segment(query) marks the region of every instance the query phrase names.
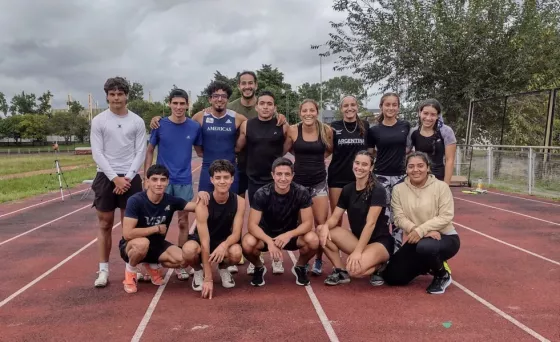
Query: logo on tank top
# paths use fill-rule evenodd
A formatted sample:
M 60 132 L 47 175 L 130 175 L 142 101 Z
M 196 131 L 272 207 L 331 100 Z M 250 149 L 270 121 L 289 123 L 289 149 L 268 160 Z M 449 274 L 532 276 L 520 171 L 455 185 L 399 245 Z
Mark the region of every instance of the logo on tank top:
M 232 123 L 230 119 L 229 118 L 226 122 L 226 124 L 231 124 Z
M 343 131 L 344 130 L 336 130 L 335 128 L 334 132 L 335 130 L 336 135 L 341 135 Z
M 206 123 L 213 123 L 214 121 L 214 119 L 210 117 L 209 117 L 207 118 L 206 119 Z

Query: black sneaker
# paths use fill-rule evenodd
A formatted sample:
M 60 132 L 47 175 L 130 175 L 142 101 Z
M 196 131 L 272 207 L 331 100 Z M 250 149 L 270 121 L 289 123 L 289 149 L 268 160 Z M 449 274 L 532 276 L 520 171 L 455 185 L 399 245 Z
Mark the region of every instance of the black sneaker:
M 260 267 L 255 267 L 251 283 L 251 285 L 256 286 L 263 286 L 265 285 L 264 276 L 265 275 L 267 270 L 265 265 L 264 267 L 264 265 Z
M 347 271 L 338 269 L 333 269 L 333 272 L 328 276 L 324 282 L 327 285 L 335 286 L 336 285 L 348 283 L 351 281 L 350 277 Z
M 305 286 L 310 284 L 310 282 L 307 276 L 307 270 L 306 266 L 296 266 L 292 267 L 292 272 L 296 277 L 296 284 L 301 286 Z
M 382 266 L 373 273 L 371 274 L 370 279 L 370 284 L 373 286 L 382 286 L 384 283 L 384 279 L 382 275 L 387 266 L 387 263 L 384 263 Z
M 434 276 L 433 280 L 429 287 L 426 289 L 427 293 L 432 294 L 443 294 L 448 286 L 452 284 L 452 279 L 450 273 L 446 270 L 443 274 L 438 276 Z

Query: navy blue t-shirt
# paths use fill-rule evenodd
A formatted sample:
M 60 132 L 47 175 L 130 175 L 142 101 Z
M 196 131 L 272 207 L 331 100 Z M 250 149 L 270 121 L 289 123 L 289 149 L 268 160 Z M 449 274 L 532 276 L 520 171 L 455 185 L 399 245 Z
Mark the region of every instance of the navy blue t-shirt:
M 162 200 L 156 204 L 150 201 L 145 191 L 133 195 L 128 199 L 125 213 L 125 217 L 133 218 L 138 220 L 136 228 L 145 228 L 154 226 L 160 224 L 165 224 L 169 228 L 173 215 L 177 211 L 185 210 L 184 209 L 188 202 L 181 198 L 164 193 Z M 153 234 L 147 238 L 150 239 L 161 234 Z
M 169 184 L 188 185 L 192 185 L 192 173 L 191 168 L 192 150 L 193 146 L 201 146 L 202 142 L 201 125 L 197 122 L 188 118 L 185 122 L 178 124 L 174 123 L 167 116 L 159 121 L 160 127 L 151 131 L 150 142 L 153 147 L 158 146 L 157 163 L 166 166 L 170 173 L 169 180 Z

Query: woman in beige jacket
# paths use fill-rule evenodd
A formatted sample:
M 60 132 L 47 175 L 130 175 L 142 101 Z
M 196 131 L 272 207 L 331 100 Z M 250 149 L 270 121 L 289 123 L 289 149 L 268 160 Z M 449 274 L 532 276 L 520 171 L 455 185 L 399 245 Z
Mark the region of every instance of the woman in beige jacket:
M 460 239 L 452 223 L 454 215 L 454 202 L 450 188 L 446 183 L 437 179 L 430 172 L 430 162 L 426 154 L 422 152 L 413 152 L 406 157 L 406 170 L 407 176 L 404 181 L 393 188 L 391 203 L 395 224 L 401 228 L 407 233 L 408 239 L 401 249 L 393 255 L 383 275 L 388 285 L 403 285 L 407 284 L 419 275 L 431 273 L 434 277 L 426 291 L 431 294 L 442 294 L 452 282 L 451 274 L 444 262 L 456 255 L 460 247 Z

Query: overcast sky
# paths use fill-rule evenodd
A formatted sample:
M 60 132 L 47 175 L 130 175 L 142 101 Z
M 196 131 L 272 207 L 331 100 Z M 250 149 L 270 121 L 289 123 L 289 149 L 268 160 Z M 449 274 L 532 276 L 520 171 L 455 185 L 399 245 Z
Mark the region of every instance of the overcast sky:
M 262 64 L 271 64 L 283 72 L 287 81 L 295 87 L 305 82 L 319 82 L 319 58 L 316 50 L 310 50 L 310 44 L 319 44 L 326 41 L 331 30 L 329 22 L 344 19 L 344 14 L 332 10 L 332 0 L 146 0 L 98 0 L 94 1 L 78 0 L 68 1 L 0 0 L 0 90 L 8 99 L 20 91 L 33 92 L 38 96 L 48 89 L 54 94 L 53 107 L 64 108 L 68 92 L 87 108 L 87 94 L 91 92 L 102 106 L 104 102 L 103 83 L 109 77 L 120 75 L 143 84 L 146 99 L 150 90 L 154 100 L 162 100 L 173 84 L 190 91 L 196 97 L 218 70 L 231 77 L 238 71 L 259 69 Z M 323 80 L 343 74 L 332 70 L 335 57 L 329 57 L 323 62 Z M 371 100 L 368 107 L 376 107 Z

